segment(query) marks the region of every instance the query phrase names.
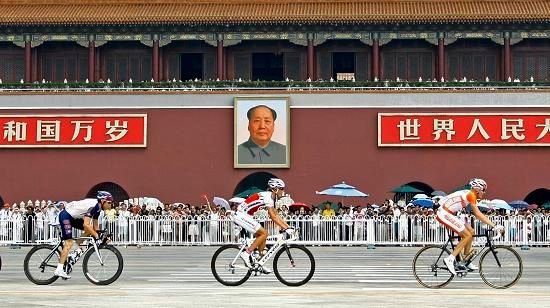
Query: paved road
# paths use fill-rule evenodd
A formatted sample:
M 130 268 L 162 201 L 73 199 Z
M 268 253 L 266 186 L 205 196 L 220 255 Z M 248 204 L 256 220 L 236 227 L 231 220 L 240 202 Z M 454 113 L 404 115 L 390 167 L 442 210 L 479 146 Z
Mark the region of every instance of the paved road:
M 498 290 L 487 287 L 475 272 L 462 279 L 456 279 L 444 289 L 438 290 L 425 289 L 416 282 L 411 271 L 411 261 L 418 248 L 412 247 L 381 247 L 371 250 L 361 247 L 310 247 L 316 258 L 317 269 L 313 278 L 307 285 L 296 288 L 284 286 L 273 275 L 253 277 L 241 287 L 226 287 L 218 283 L 212 276 L 209 266 L 210 259 L 216 247 L 120 247 L 125 260 L 124 272 L 118 281 L 111 285 L 101 287 L 90 284 L 84 277 L 79 264 L 70 281 L 58 281 L 48 286 L 37 286 L 28 281 L 23 272 L 22 261 L 29 248 L 15 249 L 0 246 L 0 254 L 4 263 L 0 276 L 0 307 L 59 306 L 100 306 L 126 307 L 138 305 L 142 307 L 194 307 L 198 305 L 206 307 L 304 307 L 338 307 L 357 306 L 380 307 L 409 305 L 413 307 L 445 307 L 461 303 L 468 306 L 485 307 L 550 307 L 550 248 L 532 248 L 527 251 L 519 251 L 524 261 L 524 273 L 519 283 L 510 289 Z

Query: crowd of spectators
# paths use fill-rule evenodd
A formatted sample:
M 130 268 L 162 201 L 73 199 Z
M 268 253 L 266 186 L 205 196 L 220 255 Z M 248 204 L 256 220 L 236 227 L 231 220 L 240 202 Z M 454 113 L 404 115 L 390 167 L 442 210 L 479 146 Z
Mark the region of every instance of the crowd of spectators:
M 127 240 L 131 230 L 141 239 L 151 237 L 146 233 L 178 234 L 178 239 L 193 243 L 209 241 L 214 242 L 235 240 L 241 232 L 231 224 L 219 223 L 226 220 L 237 204 L 231 203 L 229 208 L 212 204 L 203 204 L 195 205 L 182 203 L 164 204 L 135 204 L 130 200 L 102 213 L 102 219 L 109 223 L 115 223 L 121 236 L 126 236 L 118 240 Z M 370 219 L 389 219 L 396 225 L 387 230 L 393 239 L 407 240 L 418 239 L 413 231 L 416 222 L 425 220 L 435 224 L 435 219 L 426 220 L 434 215 L 434 208 L 416 206 L 401 199 L 396 202 L 387 199 L 380 205 L 368 203 L 362 206 L 343 205 L 339 203 L 326 202 L 312 207 L 304 204 L 278 207 L 279 214 L 297 227 L 309 230 L 313 227 L 327 225 L 322 221 L 331 221 L 337 230 L 326 231 L 328 241 L 337 238 L 343 240 L 363 240 L 367 231 L 363 224 Z M 47 229 L 48 222 L 55 221 L 59 210 L 52 202 L 34 202 L 6 205 L 0 209 L 0 240 L 14 230 L 18 230 L 14 237 L 29 239 L 52 236 L 52 231 Z M 520 220 L 527 225 L 529 239 L 540 240 L 548 228 L 550 209 L 519 209 L 510 211 L 500 210 L 488 210 L 487 215 L 510 221 Z M 260 210 L 254 215 L 261 221 L 267 220 L 267 211 Z M 155 227 L 152 222 L 158 220 L 171 222 Z M 135 220 L 148 221 L 147 228 L 140 224 L 135 224 Z M 468 213 L 462 213 L 458 216 L 465 220 L 469 219 Z M 510 237 L 515 237 L 518 231 L 510 230 Z M 399 230 L 398 224 L 408 228 Z M 303 234 L 304 239 L 307 240 L 308 234 Z M 544 237 L 550 238 L 550 233 Z

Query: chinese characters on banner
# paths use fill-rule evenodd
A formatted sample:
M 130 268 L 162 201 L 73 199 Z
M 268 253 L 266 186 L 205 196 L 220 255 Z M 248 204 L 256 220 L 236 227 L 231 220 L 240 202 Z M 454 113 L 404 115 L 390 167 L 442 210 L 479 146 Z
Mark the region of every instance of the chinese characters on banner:
M 0 115 L 0 126 L 2 130 L 0 141 L 0 147 L 9 147 L 13 148 L 20 147 L 146 147 L 147 114 L 94 114 L 74 115 L 70 114 L 44 115 L 19 115 Z
M 550 113 L 421 113 L 378 113 L 378 146 L 519 146 L 550 146 Z

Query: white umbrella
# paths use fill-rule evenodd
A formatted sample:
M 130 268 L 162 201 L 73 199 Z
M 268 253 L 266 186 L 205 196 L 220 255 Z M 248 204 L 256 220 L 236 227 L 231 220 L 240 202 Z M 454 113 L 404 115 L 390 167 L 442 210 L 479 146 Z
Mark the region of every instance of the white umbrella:
M 445 192 L 438 190 L 434 191 L 430 194 L 433 196 L 438 196 L 443 197 L 447 195 Z
M 234 197 L 228 200 L 231 203 L 235 203 L 239 204 L 243 202 L 246 199 L 238 197 Z
M 494 199 L 490 201 L 491 205 L 495 208 L 508 210 L 512 210 L 513 209 L 506 201 L 499 199 Z
M 426 194 L 420 193 L 421 194 L 417 194 L 413 196 L 413 199 L 429 199 L 429 198 Z
M 213 203 L 218 206 L 227 210 L 230 210 L 230 206 L 227 200 L 224 199 L 220 197 L 214 197 L 213 199 Z
M 157 210 L 155 209 L 159 206 L 163 207 L 163 203 L 158 199 L 153 197 L 144 197 L 143 200 L 143 204 L 146 205 L 146 209 L 149 210 Z

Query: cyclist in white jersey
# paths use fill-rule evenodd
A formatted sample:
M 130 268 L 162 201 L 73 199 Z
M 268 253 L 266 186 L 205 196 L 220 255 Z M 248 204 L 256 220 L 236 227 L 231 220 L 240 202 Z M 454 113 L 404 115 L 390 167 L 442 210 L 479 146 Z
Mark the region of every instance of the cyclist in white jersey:
M 113 200 L 112 196 L 109 192 L 103 191 L 98 191 L 96 198 L 91 198 L 67 203 L 64 208 L 59 214 L 59 221 L 61 229 L 63 244 L 63 250 L 61 253 L 58 265 L 54 273 L 55 275 L 66 279 L 70 278 L 63 268 L 65 262 L 73 245 L 74 241 L 72 235 L 72 227 L 84 231 L 83 236 L 92 236 L 98 240 L 98 234 L 96 231 L 98 228 L 98 218 L 101 211 L 111 209 Z M 79 247 L 77 253 L 82 253 Z
M 473 236 L 475 233 L 474 229 L 469 225 L 465 225 L 463 221 L 456 216 L 458 211 L 463 210 L 469 203 L 476 218 L 502 233 L 504 232 L 503 226 L 497 226 L 486 217 L 479 209 L 477 205 L 477 200 L 483 197 L 487 188 L 485 180 L 473 178 L 469 183 L 471 190 L 463 190 L 455 192 L 444 197 L 439 202 L 440 207 L 437 212 L 436 219 L 447 228 L 460 235 L 461 239 L 453 251 L 444 261 L 450 272 L 454 275 L 456 275 L 455 265 L 456 257 L 463 249 L 465 258 L 468 259 L 472 250 Z M 468 266 L 468 270 L 478 270 L 477 266 L 471 262 Z
M 279 216 L 274 206 L 276 201 L 284 195 L 285 184 L 281 179 L 273 178 L 268 181 L 268 191 L 254 194 L 250 196 L 237 207 L 236 213 L 232 216 L 235 223 L 250 232 L 255 234 L 255 239 L 253 243 L 242 252 L 240 256 L 243 260 L 248 268 L 253 268 L 253 263 L 258 260 L 253 260 L 252 253 L 257 248 L 261 254 L 264 251 L 268 234 L 268 231 L 261 226 L 252 216 L 256 211 L 262 207 L 266 207 L 271 220 L 275 222 L 281 229 L 291 235 L 294 235 L 294 229 L 290 228 L 286 222 Z M 269 273 L 272 271 L 263 265 L 262 268 L 264 273 Z

